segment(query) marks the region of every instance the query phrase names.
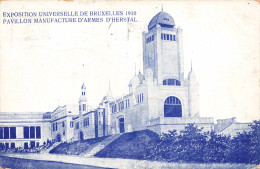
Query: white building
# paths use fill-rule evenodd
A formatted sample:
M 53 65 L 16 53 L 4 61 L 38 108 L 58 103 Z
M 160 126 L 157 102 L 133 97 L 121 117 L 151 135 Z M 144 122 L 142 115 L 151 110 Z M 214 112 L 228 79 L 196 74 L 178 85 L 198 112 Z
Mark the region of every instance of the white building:
M 110 133 L 116 133 L 137 130 L 150 129 L 160 134 L 175 129 L 178 131 L 183 129 L 189 123 L 194 123 L 199 126 L 204 128 L 205 131 L 214 130 L 214 125 L 213 118 L 199 117 L 199 95 L 198 84 L 194 73 L 191 68 L 187 79 L 184 76 L 184 60 L 182 42 L 183 41 L 181 28 L 176 26 L 173 18 L 167 13 L 162 11 L 153 17 L 148 26 L 148 32 L 143 32 L 143 69 L 144 75 L 140 73 L 132 78 L 129 84 L 129 93 L 121 98 L 114 100 L 106 111 L 111 113 L 111 120 L 109 124 L 110 128 Z
M 74 125 L 73 118 L 79 115 L 78 105 L 65 105 L 63 106 L 58 106 L 51 114 L 51 139 L 60 142 L 69 142 L 73 140 L 74 134 Z
M 51 122 L 50 124 L 51 118 L 50 113 L 40 113 L 28 112 L 24 113 L 16 112 L 9 113 L 11 112 L 1 112 L 0 115 L 0 147 L 3 148 L 10 148 L 21 147 L 25 148 L 36 147 L 43 144 L 43 143 L 48 141 L 46 140 L 51 140 Z
M 83 82 L 81 89 L 80 97 L 77 105 L 72 105 L 58 106 L 53 112 L 48 114 L 38 113 L 28 113 L 24 114 L 12 113 L 0 113 L 0 142 L 7 147 L 32 147 L 40 145 L 48 139 L 64 142 L 94 138 L 100 137 L 117 133 L 121 133 L 149 129 L 159 134 L 167 132 L 174 129 L 178 131 L 182 130 L 190 123 L 194 123 L 199 127 L 203 127 L 205 132 L 214 130 L 218 133 L 235 135 L 237 131 L 249 131 L 248 123 L 238 123 L 233 119 L 229 119 L 219 120 L 214 129 L 213 117 L 200 117 L 199 106 L 199 86 L 196 80 L 195 74 L 191 67 L 188 77 L 184 77 L 184 65 L 182 29 L 180 27 L 176 27 L 174 19 L 168 13 L 161 11 L 152 18 L 148 26 L 148 31 L 143 33 L 143 74 L 140 72 L 131 79 L 129 83 L 129 93 L 119 98 L 113 98 L 110 88 L 96 109 L 90 109 L 88 105 L 86 87 Z
M 241 123 L 237 122 L 235 117 L 231 118 L 225 119 L 219 119 L 217 120 L 217 124 L 215 124 L 215 132 L 219 134 L 226 135 L 230 135 L 232 137 L 236 136 L 239 133 L 247 132 L 251 131 L 251 129 L 250 124 L 253 124 L 251 123 Z

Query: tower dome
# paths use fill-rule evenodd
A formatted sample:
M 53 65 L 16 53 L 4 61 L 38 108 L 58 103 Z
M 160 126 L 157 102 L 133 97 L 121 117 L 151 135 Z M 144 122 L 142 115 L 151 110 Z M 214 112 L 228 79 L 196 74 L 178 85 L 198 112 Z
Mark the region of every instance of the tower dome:
M 162 11 L 160 12 L 153 17 L 151 21 L 150 21 L 148 26 L 148 30 L 150 30 L 156 26 L 158 23 L 161 27 L 172 28 L 175 26 L 174 18 L 173 20 L 172 16 L 165 12 Z
M 188 80 L 191 80 L 196 79 L 195 73 L 191 70 L 188 75 Z

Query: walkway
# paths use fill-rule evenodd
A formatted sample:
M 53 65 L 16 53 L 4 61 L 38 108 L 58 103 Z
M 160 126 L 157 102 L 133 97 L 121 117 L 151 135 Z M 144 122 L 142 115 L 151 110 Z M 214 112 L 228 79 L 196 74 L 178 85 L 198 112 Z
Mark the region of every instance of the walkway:
M 159 169 L 157 168 L 166 169 L 186 169 L 190 168 L 195 169 L 209 169 L 207 168 L 216 169 L 222 168 L 237 169 L 243 169 L 247 168 L 256 169 L 256 165 L 234 164 L 204 164 L 182 163 L 174 163 L 158 162 L 154 161 L 136 160 L 129 159 L 107 158 L 88 158 L 77 156 L 46 154 L 0 154 L 0 159 L 2 155 L 3 156 L 4 156 L 27 159 L 38 160 L 52 161 L 59 162 L 84 165 L 100 167 L 109 168 L 135 169 L 143 169 L 143 168 L 147 169 L 151 168 L 152 169 Z

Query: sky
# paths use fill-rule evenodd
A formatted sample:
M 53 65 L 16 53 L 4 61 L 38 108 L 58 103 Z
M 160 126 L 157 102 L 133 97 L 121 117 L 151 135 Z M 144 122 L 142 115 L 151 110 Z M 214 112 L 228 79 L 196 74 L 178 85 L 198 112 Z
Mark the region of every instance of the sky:
M 114 96 L 119 97 L 128 92 L 128 83 L 137 71 L 142 71 L 142 32 L 147 30 L 147 25 L 154 15 L 160 12 L 163 4 L 163 10 L 171 15 L 174 19 L 177 27 L 182 27 L 183 31 L 184 65 L 186 78 L 190 68 L 191 59 L 193 64 L 193 68 L 200 86 L 200 116 L 205 117 L 213 117 L 217 119 L 236 117 L 238 121 L 247 122 L 260 118 L 259 107 L 259 3 L 252 1 L 131 1 L 122 2 L 118 1 L 107 2 L 103 1 L 88 1 L 66 2 L 59 1 L 39 2 L 20 2 L 2 1 L 0 5 L 1 16 L 0 35 L 0 112 L 42 112 L 53 111 L 58 105 L 77 104 L 80 94 L 80 88 L 83 82 L 86 84 L 88 104 L 95 109 L 108 90 L 110 81 L 110 87 Z M 9 12 L 28 11 L 36 12 L 43 11 L 135 11 L 137 22 L 133 23 L 118 22 L 110 23 L 91 22 L 87 23 L 66 23 L 44 24 L 35 23 L 29 24 L 3 24 L 3 11 Z

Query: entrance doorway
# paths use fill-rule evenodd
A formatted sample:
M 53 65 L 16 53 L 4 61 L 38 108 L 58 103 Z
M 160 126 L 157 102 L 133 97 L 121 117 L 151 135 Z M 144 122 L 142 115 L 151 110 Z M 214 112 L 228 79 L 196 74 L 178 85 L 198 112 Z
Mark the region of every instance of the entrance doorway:
M 124 118 L 120 118 L 119 121 L 119 125 L 120 133 L 124 133 L 125 131 L 124 122 Z
M 174 96 L 171 96 L 167 98 L 164 103 L 164 117 L 182 117 L 182 106 L 181 102 L 178 98 Z
M 80 140 L 84 140 L 84 135 L 82 131 L 80 131 Z
M 61 142 L 61 135 L 59 134 L 57 134 L 57 142 Z

